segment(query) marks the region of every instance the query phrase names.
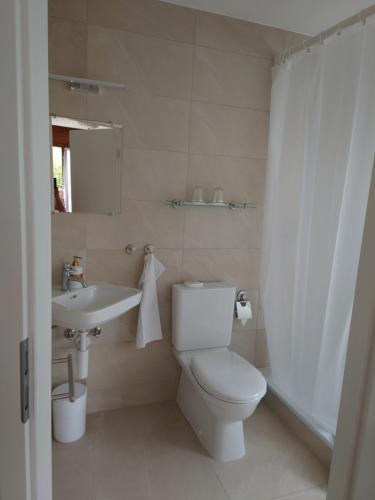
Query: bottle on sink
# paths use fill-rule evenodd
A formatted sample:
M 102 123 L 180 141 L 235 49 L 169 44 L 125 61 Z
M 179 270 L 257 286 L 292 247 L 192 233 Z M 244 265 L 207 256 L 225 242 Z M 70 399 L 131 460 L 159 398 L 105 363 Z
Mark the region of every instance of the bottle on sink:
M 81 261 L 82 257 L 76 256 L 74 256 L 73 259 L 71 267 L 70 276 L 70 290 L 82 288 L 82 284 L 79 280 L 83 280 L 83 268 L 80 261 Z

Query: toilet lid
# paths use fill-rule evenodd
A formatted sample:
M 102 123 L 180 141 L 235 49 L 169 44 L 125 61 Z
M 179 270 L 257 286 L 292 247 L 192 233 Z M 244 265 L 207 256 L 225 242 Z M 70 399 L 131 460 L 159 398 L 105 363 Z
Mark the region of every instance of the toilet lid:
M 245 403 L 255 399 L 263 397 L 266 392 L 267 385 L 263 375 L 253 366 L 243 358 L 232 351 L 226 350 L 220 351 L 203 352 L 193 355 L 191 362 L 191 369 L 196 379 L 203 389 L 211 395 L 221 400 L 236 403 Z

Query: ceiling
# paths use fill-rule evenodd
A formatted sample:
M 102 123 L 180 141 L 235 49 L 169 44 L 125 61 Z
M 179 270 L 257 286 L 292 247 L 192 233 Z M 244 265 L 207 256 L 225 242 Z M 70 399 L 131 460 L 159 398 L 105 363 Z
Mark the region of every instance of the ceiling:
M 348 17 L 373 4 L 375 0 L 162 0 L 175 4 L 255 22 L 309 35 L 314 35 L 332 26 Z

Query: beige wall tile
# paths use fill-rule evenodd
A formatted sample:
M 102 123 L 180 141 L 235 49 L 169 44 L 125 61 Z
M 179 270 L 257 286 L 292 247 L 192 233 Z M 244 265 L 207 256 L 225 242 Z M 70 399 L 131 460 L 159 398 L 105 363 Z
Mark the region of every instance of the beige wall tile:
M 249 54 L 270 59 L 283 49 L 284 43 L 284 33 L 282 30 L 219 15 L 198 11 L 197 17 L 196 44 L 220 49 Z
M 111 121 L 124 124 L 124 146 L 143 148 L 186 152 L 188 148 L 188 136 L 190 109 L 190 103 L 186 101 L 127 92 L 106 90 L 103 96 L 88 96 L 88 119 L 103 121 Z
M 65 117 L 79 118 L 83 119 L 87 118 L 87 97 L 83 94 L 76 93 L 69 90 L 69 84 L 65 82 L 50 80 L 50 86 L 53 97 L 50 103 L 50 113 Z
M 101 26 L 125 30 L 132 32 L 173 40 L 191 43 L 194 43 L 195 21 L 195 11 L 190 9 L 154 0 L 108 0 L 104 3 L 99 0 L 88 0 L 88 19 L 89 23 Z
M 144 0 L 107 0 L 104 2 L 101 0 L 87 0 L 88 18 L 88 23 L 101 26 L 126 30 L 138 33 L 143 33 L 144 27 L 144 16 L 145 12 L 144 5 Z
M 192 9 L 187 8 L 157 0 L 145 0 L 145 20 L 143 33 L 151 36 L 158 37 L 190 43 L 194 43 L 195 33 L 196 11 Z
M 124 159 L 124 169 L 122 177 L 122 196 L 125 198 L 139 200 L 154 200 L 163 201 L 176 198 L 183 199 L 186 193 L 186 182 L 188 167 L 188 155 L 184 153 L 138 149 L 134 148 L 125 148 L 123 157 Z
M 261 304 L 261 296 L 259 299 L 258 315 L 257 320 L 257 329 L 265 329 L 265 327 L 263 311 Z
M 170 401 L 175 400 L 179 381 L 176 377 L 171 379 L 163 380 L 162 382 L 158 381 L 139 382 L 135 381 L 127 387 L 113 387 L 111 383 L 107 386 L 100 389 L 96 389 L 94 381 L 89 383 L 89 390 L 88 405 L 87 409 L 88 413 L 98 412 L 98 411 L 115 409 L 128 406 L 140 405 L 157 402 Z
M 254 354 L 254 363 L 256 367 L 261 368 L 269 366 L 269 356 L 267 342 L 266 334 L 265 330 L 257 330 L 255 339 Z
M 224 281 L 242 289 L 255 289 L 259 287 L 259 264 L 260 252 L 257 250 L 240 250 L 200 249 L 185 249 L 183 256 L 183 280 L 218 281 Z
M 117 216 L 106 216 L 94 215 L 88 217 L 88 228 L 87 247 L 90 249 L 120 249 L 124 251 L 127 244 L 134 243 L 141 249 L 148 243 L 152 243 L 156 248 L 168 248 L 173 249 L 182 247 L 184 215 L 182 210 L 174 210 L 165 206 L 161 202 L 125 200 L 123 203 L 123 215 Z
M 161 202 L 126 200 L 125 199 L 123 213 L 127 223 L 126 228 L 127 243 L 135 242 L 141 248 L 148 243 L 152 243 L 156 249 L 175 249 L 182 248 L 184 219 L 184 214 L 182 210 L 175 210 L 166 206 Z
M 157 282 L 159 298 L 159 302 L 163 301 L 170 302 L 171 298 L 172 284 L 181 282 L 182 278 L 182 262 L 183 254 L 182 250 L 172 250 L 163 249 L 155 251 L 155 257 L 165 266 L 166 270 L 159 278 Z
M 150 94 L 185 99 L 190 99 L 192 83 L 193 53 L 193 46 L 182 43 L 135 34 L 123 31 L 93 26 L 88 26 L 88 74 L 89 78 L 125 82 L 128 90 Z
M 86 248 L 87 242 L 87 219 L 85 215 L 81 214 L 52 214 L 52 220 L 51 224 L 52 228 L 52 247 L 54 251 L 57 250 L 77 248 L 83 249 Z
M 266 161 L 261 159 L 238 158 L 225 156 L 203 155 L 192 154 L 190 158 L 188 176 L 188 191 L 187 196 L 191 199 L 194 186 L 202 186 L 205 190 L 205 200 L 212 201 L 213 191 L 216 186 L 222 187 L 224 191 L 224 197 L 226 201 L 246 202 L 251 202 L 257 204 L 263 204 L 264 198 L 266 171 Z
M 164 341 L 150 343 L 145 349 L 136 349 L 134 342 L 121 342 L 92 346 L 90 354 L 90 376 L 88 380 L 89 404 L 89 411 L 97 411 L 103 408 L 107 409 L 136 404 L 140 404 L 152 401 L 161 401 L 172 398 L 171 387 L 176 388 L 179 369 L 171 351 L 169 343 Z
M 202 47 L 196 47 L 193 86 L 193 99 L 200 101 L 264 110 L 268 110 L 270 102 L 271 76 L 270 68 L 271 64 L 269 60 Z
M 48 0 L 48 12 L 49 16 L 57 17 L 58 18 L 84 22 L 87 21 L 87 0 Z
M 123 250 L 89 250 L 87 253 L 87 278 L 89 282 L 101 282 L 138 287 L 139 280 L 143 269 L 144 261 L 144 254 L 141 248 L 140 250 L 131 255 L 126 254 Z M 182 250 L 177 250 L 155 249 L 155 257 L 165 266 L 166 270 L 157 281 L 159 297 L 159 301 L 161 305 L 166 302 L 170 302 L 171 296 L 171 284 L 181 281 L 182 271 Z
M 87 56 L 87 28 L 86 24 L 72 21 L 55 18 L 49 18 L 49 71 L 52 73 L 84 77 L 86 76 Z
M 141 253 L 128 256 L 124 250 L 88 250 L 87 255 L 87 278 L 89 282 L 93 283 L 97 282 L 106 283 L 136 287 L 142 271 L 143 261 Z
M 110 216 L 104 215 L 91 215 L 87 215 L 87 248 L 92 249 L 120 249 L 124 251 L 126 245 L 129 241 L 126 234 L 126 218 L 121 215 Z
M 102 334 L 94 339 L 93 343 L 97 344 L 106 343 L 120 342 L 125 341 L 134 341 L 135 336 L 137 327 L 138 313 L 139 307 L 134 307 L 118 318 L 102 326 Z
M 100 336 L 90 338 L 94 346 L 103 343 L 112 343 L 128 341 L 134 341 L 137 327 L 138 313 L 138 307 L 134 307 L 118 318 L 103 325 L 101 327 L 102 332 Z M 64 337 L 64 328 L 58 327 L 52 328 L 53 347 L 54 353 L 62 349 L 67 349 L 72 348 L 72 341 Z M 66 367 L 62 371 L 62 375 L 66 375 Z M 93 284 L 89 280 L 88 285 Z
M 261 244 L 262 208 L 258 207 L 256 208 L 241 210 L 214 210 L 209 208 L 195 209 L 186 209 L 184 241 L 184 248 L 202 248 L 249 249 L 251 248 L 256 249 L 260 248 Z
M 197 102 L 192 102 L 191 137 L 190 152 L 195 153 L 225 155 L 241 157 L 262 158 L 266 158 L 268 134 L 268 113 L 263 111 L 257 111 L 249 109 L 238 108 Z
M 230 348 L 235 352 L 252 363 L 254 356 L 254 350 L 255 330 L 244 330 L 242 331 L 233 331 L 232 335 Z

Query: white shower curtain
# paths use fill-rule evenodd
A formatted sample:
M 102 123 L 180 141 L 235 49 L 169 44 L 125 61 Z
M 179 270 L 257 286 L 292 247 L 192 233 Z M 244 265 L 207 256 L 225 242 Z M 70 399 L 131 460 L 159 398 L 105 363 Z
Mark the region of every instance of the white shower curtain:
M 261 292 L 270 363 L 271 380 L 297 409 L 331 434 L 335 433 L 362 235 L 375 147 L 375 24 L 370 19 L 365 26 L 357 25 L 327 40 L 323 46 L 312 47 L 311 53 L 299 53 L 286 63 L 274 68 L 273 75 L 267 186 L 266 193 Z

